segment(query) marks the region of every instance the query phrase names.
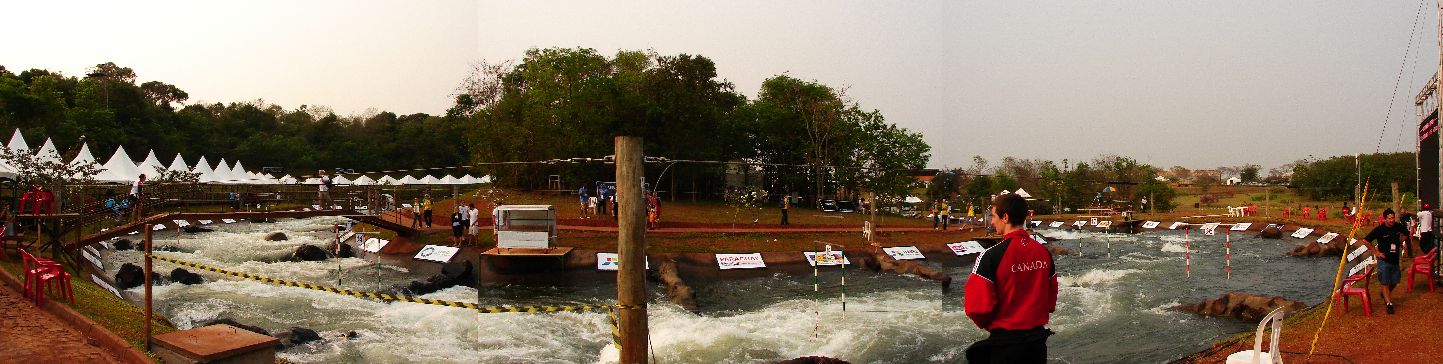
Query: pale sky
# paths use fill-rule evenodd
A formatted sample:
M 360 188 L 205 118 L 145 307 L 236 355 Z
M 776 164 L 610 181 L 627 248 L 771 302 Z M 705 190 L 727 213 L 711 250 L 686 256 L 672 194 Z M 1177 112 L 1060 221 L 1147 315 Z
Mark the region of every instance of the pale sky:
M 721 76 L 751 98 L 764 79 L 781 73 L 847 88 L 847 95 L 867 109 L 880 109 L 889 121 L 922 133 L 933 148 L 932 167 L 966 167 L 972 156 L 1086 160 L 1104 153 L 1132 156 L 1153 165 L 1204 168 L 1255 162 L 1269 168 L 1298 159 L 1375 151 L 1392 95 L 1397 95 L 1381 150 L 1411 150 L 1416 120 L 1411 97 L 1438 66 L 1437 10 L 1425 0 L 1410 60 L 1394 93 L 1419 1 L 1126 1 L 983 2 L 979 1 L 816 1 L 812 2 L 728 1 L 724 2 L 438 1 L 13 2 L 0 5 L 7 15 L 0 30 L 0 63 L 13 71 L 40 67 L 80 76 L 87 67 L 110 60 L 137 70 L 140 81 L 163 80 L 191 93 L 192 101 L 228 102 L 261 99 L 289 108 L 325 104 L 344 116 L 373 108 L 400 113 L 443 114 L 471 62 L 513 60 L 534 47 L 589 47 L 609 56 L 622 48 L 705 55 L 716 62 Z

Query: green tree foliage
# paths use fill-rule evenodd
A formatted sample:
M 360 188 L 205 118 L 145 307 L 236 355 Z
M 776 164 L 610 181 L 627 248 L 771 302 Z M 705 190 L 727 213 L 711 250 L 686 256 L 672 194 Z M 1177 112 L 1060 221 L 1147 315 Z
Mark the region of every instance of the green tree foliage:
M 400 116 L 384 112 L 365 117 L 341 117 L 326 108 L 303 106 L 290 111 L 260 100 L 248 102 L 183 104 L 190 96 L 179 87 L 155 80 L 136 85 L 136 71 L 107 62 L 90 69 L 84 77 L 72 77 L 45 70 L 28 70 L 17 74 L 0 70 L 0 131 L 7 132 L 17 128 L 30 137 L 51 136 L 62 152 L 78 150 L 82 139 L 103 159 L 116 147 L 124 144 L 134 153 L 152 149 L 159 155 L 184 154 L 190 164 L 204 154 L 213 163 L 221 159 L 242 160 L 250 167 L 282 166 L 302 175 L 320 169 L 344 167 L 363 171 L 455 165 L 469 160 L 463 132 L 465 125 L 443 117 L 420 114 Z
M 1355 162 L 1354 156 L 1337 156 L 1324 160 L 1299 163 L 1293 167 L 1292 183 L 1311 199 L 1355 199 L 1354 190 L 1360 178 L 1359 171 L 1364 182 L 1370 184 L 1370 200 L 1389 201 L 1392 195 L 1380 192 L 1391 190 L 1391 182 L 1398 182 L 1400 191 L 1416 191 L 1417 185 L 1416 178 L 1415 155 L 1410 152 L 1393 153 L 1369 154 L 1360 156 Z

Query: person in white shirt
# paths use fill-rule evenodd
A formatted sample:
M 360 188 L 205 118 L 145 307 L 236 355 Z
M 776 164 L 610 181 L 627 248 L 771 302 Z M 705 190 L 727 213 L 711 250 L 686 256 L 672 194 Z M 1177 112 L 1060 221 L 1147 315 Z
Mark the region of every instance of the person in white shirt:
M 1429 204 L 1423 204 L 1423 208 L 1416 214 L 1417 228 L 1419 235 L 1419 246 L 1423 251 L 1424 254 L 1434 249 L 1436 245 L 1434 229 L 1434 217 Z
M 469 205 L 468 213 L 469 211 L 469 219 L 471 224 L 469 228 L 472 241 L 476 241 L 480 229 L 479 228 L 480 223 L 479 220 L 479 211 L 476 207 L 474 203 Z
M 330 209 L 334 204 L 329 192 L 332 182 L 331 178 L 329 178 L 324 170 L 318 170 L 319 180 L 320 183 L 318 189 L 318 203 L 323 210 Z

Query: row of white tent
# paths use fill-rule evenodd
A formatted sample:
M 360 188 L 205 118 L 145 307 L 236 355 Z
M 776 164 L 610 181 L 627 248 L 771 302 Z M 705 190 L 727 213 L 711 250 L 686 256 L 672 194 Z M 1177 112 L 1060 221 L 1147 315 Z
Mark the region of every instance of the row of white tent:
M 152 150 L 137 164 L 122 147 L 118 147 L 106 162 L 100 165 L 101 172 L 94 176 L 95 181 L 114 183 L 134 183 L 142 173 L 151 178 L 161 171 L 187 172 L 198 173 L 199 181 L 203 183 L 244 184 L 320 184 L 319 178 L 312 177 L 302 181 L 288 175 L 277 178 L 269 174 L 247 171 L 239 160 L 231 164 L 222 159 L 213 166 L 203 155 L 192 166 L 178 153 L 169 164 L 163 164 Z M 447 176 L 440 177 L 428 176 L 419 179 L 409 176 L 396 179 L 389 176 L 374 179 L 364 176 L 351 180 L 339 175 L 333 179 L 333 184 L 348 185 L 457 185 L 490 183 L 493 178 L 489 175 L 479 178 L 468 175 L 459 177 Z M 15 151 L 34 153 L 43 161 L 61 161 L 62 157 L 51 139 L 47 138 L 40 149 L 32 151 L 26 142 L 20 130 L 16 129 L 10 141 L 2 147 Z M 83 145 L 77 155 L 67 163 L 73 165 L 98 163 L 87 145 Z M 16 177 L 17 169 L 0 159 L 0 177 Z

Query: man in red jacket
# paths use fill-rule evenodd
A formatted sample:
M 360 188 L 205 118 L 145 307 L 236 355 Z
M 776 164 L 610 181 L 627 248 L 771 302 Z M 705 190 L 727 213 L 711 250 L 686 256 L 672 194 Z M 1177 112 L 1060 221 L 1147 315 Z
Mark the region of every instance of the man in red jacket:
M 964 307 L 966 314 L 978 327 L 989 331 L 989 337 L 970 346 L 965 353 L 969 363 L 1046 363 L 1046 339 L 1053 333 L 1045 327 L 1056 306 L 1059 286 L 1053 259 L 1046 247 L 1031 238 L 1024 228 L 1028 212 L 1027 202 L 1015 193 L 996 197 L 992 202 L 991 221 L 994 228 L 1003 234 L 1003 239 L 979 255 L 965 286 Z

